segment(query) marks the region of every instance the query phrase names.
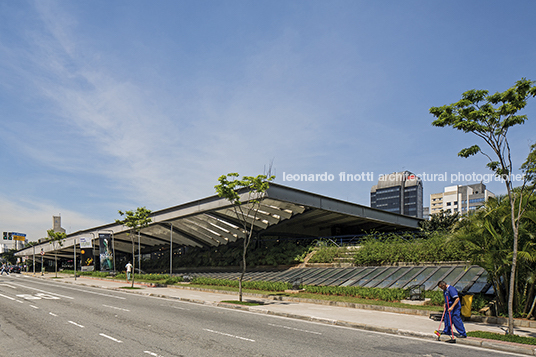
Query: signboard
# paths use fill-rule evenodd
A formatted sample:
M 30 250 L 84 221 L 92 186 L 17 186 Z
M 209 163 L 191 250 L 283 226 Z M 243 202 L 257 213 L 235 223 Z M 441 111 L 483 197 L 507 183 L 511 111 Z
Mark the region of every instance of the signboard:
M 22 233 L 12 232 L 3 232 L 3 239 L 6 240 L 12 240 L 23 241 L 23 243 L 26 239 L 26 234 Z
M 13 238 L 13 240 L 19 241 L 23 241 L 23 243 L 26 239 L 26 234 L 22 233 L 19 233 L 11 232 L 11 234 Z
M 112 235 L 108 233 L 99 233 L 99 239 L 100 271 L 109 271 L 113 270 L 113 264 L 112 241 Z
M 93 250 L 90 246 L 90 248 L 81 248 L 80 252 L 81 254 L 81 271 L 93 271 L 94 269 L 94 261 Z
M 85 237 L 81 237 L 80 240 L 80 248 L 92 248 L 92 239 L 90 238 Z

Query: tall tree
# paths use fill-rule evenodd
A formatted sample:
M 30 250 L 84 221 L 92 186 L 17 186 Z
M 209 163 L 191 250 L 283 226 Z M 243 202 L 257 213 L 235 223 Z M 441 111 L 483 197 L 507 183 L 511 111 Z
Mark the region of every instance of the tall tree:
M 152 221 L 150 217 L 149 217 L 152 211 L 143 207 L 138 207 L 136 211 L 124 211 L 126 212 L 118 211 L 119 215 L 126 217 L 122 220 L 116 220 L 116 224 L 121 224 L 125 226 L 130 228 L 130 232 L 127 234 L 131 237 L 132 249 L 132 256 L 133 272 L 132 276 L 131 287 L 135 286 L 134 285 L 135 267 L 135 246 L 133 232 L 136 232 L 138 237 L 138 243 L 140 240 L 140 233 L 141 229 L 148 226 Z M 138 248 L 138 254 L 140 254 L 140 250 Z M 141 261 L 141 256 L 139 258 Z
M 453 104 L 430 108 L 430 113 L 437 118 L 432 124 L 438 127 L 450 126 L 466 133 L 471 133 L 483 140 L 492 151 L 492 154 L 487 154 L 477 144 L 459 151 L 458 156 L 466 158 L 481 152 L 489 160 L 487 167 L 504 180 L 510 204 L 510 217 L 513 233 L 512 262 L 509 282 L 508 309 L 509 322 L 508 333 L 513 335 L 513 303 L 515 287 L 515 279 L 518 249 L 519 225 L 526 208 L 526 201 L 522 195 L 532 195 L 534 192 L 536 157 L 534 144 L 530 149 L 527 160 L 520 168 L 525 174 L 522 187 L 518 194 L 514 193 L 512 176 L 515 168 L 512 161 L 510 146 L 508 139 L 508 131 L 514 126 L 523 124 L 527 119 L 527 115 L 521 115 L 517 113 L 526 106 L 528 98 L 536 96 L 536 87 L 532 81 L 523 78 L 505 92 L 500 92 L 490 95 L 487 90 L 470 90 L 462 94 L 462 99 Z
M 61 247 L 62 245 L 63 239 L 67 238 L 66 237 L 66 233 L 62 232 L 56 232 L 52 229 L 51 229 L 47 231 L 48 237 L 49 242 L 53 245 L 55 257 L 55 276 L 57 279 L 57 258 L 56 243 L 58 243 Z
M 255 177 L 251 176 L 245 176 L 239 179 L 239 173 L 229 173 L 218 178 L 219 184 L 214 187 L 219 197 L 226 199 L 231 203 L 236 216 L 240 222 L 245 236 L 243 241 L 242 264 L 242 271 L 239 277 L 239 301 L 242 302 L 242 283 L 246 270 L 246 254 L 254 232 L 255 222 L 258 218 L 258 211 L 261 201 L 265 195 L 269 187 L 269 181 L 275 180 L 275 176 L 259 175 Z
M 429 220 L 425 220 L 420 223 L 422 230 L 426 232 L 445 231 L 450 231 L 458 221 L 460 218 L 459 212 L 453 212 L 441 210 L 439 213 L 432 214 Z

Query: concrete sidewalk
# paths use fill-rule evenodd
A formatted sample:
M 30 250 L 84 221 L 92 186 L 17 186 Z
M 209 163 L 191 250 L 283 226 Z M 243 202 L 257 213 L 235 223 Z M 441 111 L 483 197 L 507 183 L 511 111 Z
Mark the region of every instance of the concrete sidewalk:
M 226 300 L 237 300 L 237 292 L 230 293 L 207 291 L 192 289 L 187 286 L 159 287 L 149 287 L 145 285 L 136 283 L 139 290 L 120 290 L 138 294 L 170 298 L 185 301 L 219 306 L 318 322 L 381 332 L 431 339 L 438 339 L 434 333 L 440 323 L 429 318 L 429 313 L 410 309 L 404 313 L 381 311 L 368 309 L 336 306 L 312 303 L 314 301 L 291 298 L 276 300 L 258 295 L 244 294 L 244 300 L 252 300 L 262 302 L 260 306 L 244 306 L 220 302 Z M 456 343 L 522 354 L 536 356 L 536 346 L 473 338 L 469 337 L 465 339 L 458 339 Z M 131 285 L 124 282 L 114 280 L 79 277 L 75 280 L 72 275 L 68 276 L 61 274 L 62 278 L 55 281 L 73 284 L 90 286 L 108 289 L 118 289 Z M 467 331 L 486 331 L 504 334 L 506 327 L 498 325 L 468 321 L 465 325 Z M 515 335 L 536 337 L 536 328 L 524 327 L 515 329 Z M 55 274 L 45 274 L 44 278 L 53 278 Z M 448 338 L 442 336 L 443 341 Z M 40 274 L 35 276 L 41 278 Z

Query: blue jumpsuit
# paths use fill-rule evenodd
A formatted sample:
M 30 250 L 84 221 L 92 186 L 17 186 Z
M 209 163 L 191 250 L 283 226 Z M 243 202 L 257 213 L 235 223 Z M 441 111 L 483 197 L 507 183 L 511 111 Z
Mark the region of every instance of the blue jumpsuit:
M 454 308 L 450 313 L 450 316 L 452 316 L 452 322 L 457 331 L 461 336 L 466 337 L 466 333 L 463 322 L 461 316 L 461 298 Z M 452 286 L 448 285 L 444 292 L 445 305 L 447 303 L 447 308 L 452 305 L 458 296 L 458 291 Z M 451 326 L 449 314 L 448 310 L 446 310 L 444 319 L 445 323 L 444 334 L 451 335 Z

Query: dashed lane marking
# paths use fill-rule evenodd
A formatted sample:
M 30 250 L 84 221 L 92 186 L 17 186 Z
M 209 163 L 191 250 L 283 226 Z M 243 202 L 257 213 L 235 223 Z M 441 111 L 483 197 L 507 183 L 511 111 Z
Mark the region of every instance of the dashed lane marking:
M 322 333 L 313 331 L 296 328 L 291 327 L 282 325 L 270 324 L 271 323 L 267 324 L 270 326 L 287 329 L 302 332 L 309 333 L 313 334 L 322 335 Z
M 84 328 L 84 326 L 72 321 L 67 321 L 70 323 L 81 328 Z
M 24 302 L 8 296 L 1 294 L 0 295 L 0 296 L 8 299 L 11 300 L 15 301 L 19 303 L 24 303 Z
M 130 312 L 130 310 L 122 308 L 112 306 L 103 304 L 102 306 L 110 308 L 119 310 L 123 311 Z
M 163 356 L 159 355 L 156 353 L 149 351 L 145 351 L 143 352 L 152 356 L 158 357 L 162 357 Z
M 255 342 L 255 340 L 243 337 L 230 334 L 222 332 L 216 331 L 209 329 L 202 329 L 204 330 L 208 332 L 209 332 L 225 336 L 239 339 L 252 342 Z
M 118 343 L 122 343 L 123 342 L 119 340 L 105 334 L 101 333 L 99 335 L 103 337 L 107 338 Z

